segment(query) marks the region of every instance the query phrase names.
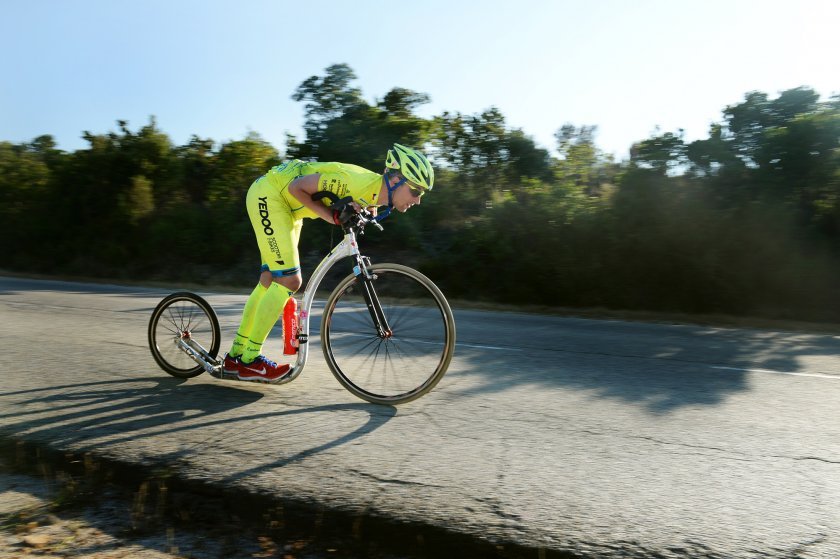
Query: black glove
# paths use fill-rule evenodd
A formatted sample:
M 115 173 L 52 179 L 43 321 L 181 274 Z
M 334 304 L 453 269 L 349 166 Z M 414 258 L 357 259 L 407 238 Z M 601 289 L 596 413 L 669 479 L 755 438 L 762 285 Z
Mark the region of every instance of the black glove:
M 343 225 L 347 223 L 351 218 L 357 214 L 355 208 L 351 204 L 347 203 L 339 208 L 333 211 L 333 222 L 337 225 Z

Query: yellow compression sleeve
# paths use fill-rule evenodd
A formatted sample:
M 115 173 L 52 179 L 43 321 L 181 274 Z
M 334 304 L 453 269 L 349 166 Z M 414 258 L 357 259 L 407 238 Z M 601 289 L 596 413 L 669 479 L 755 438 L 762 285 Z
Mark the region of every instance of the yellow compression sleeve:
M 273 282 L 256 306 L 254 311 L 253 320 L 248 336 L 248 341 L 242 355 L 242 362 L 250 363 L 260 355 L 262 346 L 271 330 L 279 318 L 284 305 L 291 294 L 285 286 Z
M 248 340 L 253 323 L 256 309 L 259 303 L 268 290 L 262 284 L 258 283 L 246 302 L 238 330 L 229 354 L 233 357 L 238 357 L 242 355 Z

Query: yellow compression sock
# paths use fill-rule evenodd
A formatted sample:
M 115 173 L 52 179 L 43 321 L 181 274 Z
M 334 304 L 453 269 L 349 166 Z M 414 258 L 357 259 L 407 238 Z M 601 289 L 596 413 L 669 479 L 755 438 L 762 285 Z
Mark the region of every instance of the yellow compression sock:
M 233 357 L 240 357 L 243 353 L 248 340 L 253 323 L 256 308 L 268 290 L 259 282 L 247 300 L 245 305 L 239 327 L 231 349 L 228 353 Z
M 257 305 L 254 312 L 253 321 L 242 356 L 242 362 L 250 363 L 260 355 L 262 346 L 268 335 L 280 316 L 282 310 L 291 292 L 284 286 L 273 282 Z

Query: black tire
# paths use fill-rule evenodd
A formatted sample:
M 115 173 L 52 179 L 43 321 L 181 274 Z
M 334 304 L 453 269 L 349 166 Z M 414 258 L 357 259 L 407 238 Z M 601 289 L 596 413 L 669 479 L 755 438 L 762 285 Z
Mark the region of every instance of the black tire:
M 219 321 L 211 306 L 202 297 L 190 292 L 178 292 L 165 297 L 153 311 L 148 328 L 148 340 L 152 355 L 160 367 L 169 374 L 178 378 L 191 378 L 199 375 L 205 370 L 189 357 L 175 342 L 186 334 L 195 340 L 214 358 L 218 355 L 221 338 Z
M 396 264 L 378 264 L 371 267 L 374 276 L 373 285 L 393 333 L 391 337 L 383 338 L 378 335 L 364 300 L 358 278 L 352 274 L 342 280 L 328 298 L 321 324 L 321 338 L 325 359 L 333 374 L 344 387 L 359 398 L 375 404 L 395 405 L 412 401 L 431 391 L 446 373 L 454 352 L 455 342 L 455 326 L 453 314 L 444 296 L 431 280 L 416 270 Z

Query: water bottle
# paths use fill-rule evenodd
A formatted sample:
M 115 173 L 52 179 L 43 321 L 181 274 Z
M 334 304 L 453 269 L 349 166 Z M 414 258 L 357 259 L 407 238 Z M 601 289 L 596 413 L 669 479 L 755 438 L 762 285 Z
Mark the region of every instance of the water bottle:
M 293 355 L 298 352 L 299 342 L 297 338 L 298 330 L 298 321 L 297 302 L 294 297 L 290 297 L 284 305 L 283 314 L 283 331 L 284 355 Z

